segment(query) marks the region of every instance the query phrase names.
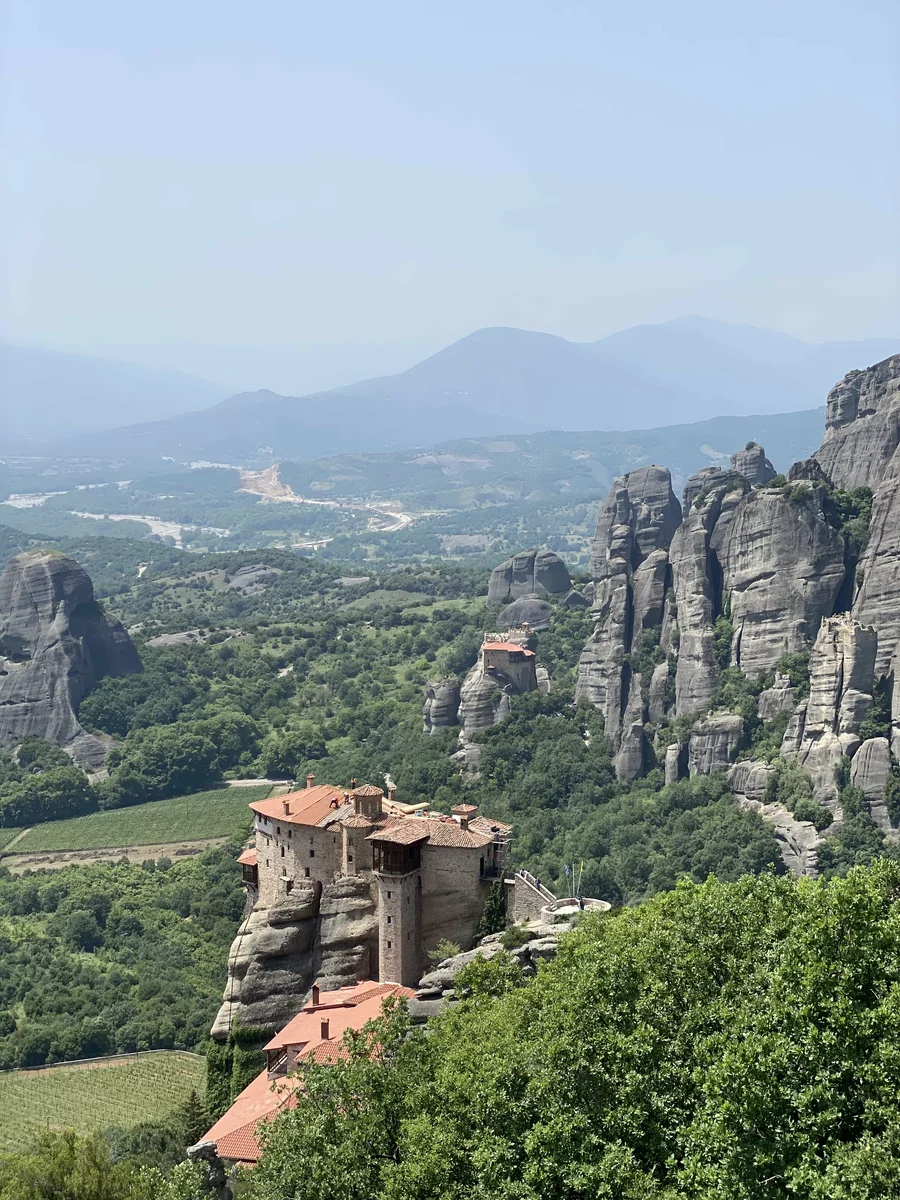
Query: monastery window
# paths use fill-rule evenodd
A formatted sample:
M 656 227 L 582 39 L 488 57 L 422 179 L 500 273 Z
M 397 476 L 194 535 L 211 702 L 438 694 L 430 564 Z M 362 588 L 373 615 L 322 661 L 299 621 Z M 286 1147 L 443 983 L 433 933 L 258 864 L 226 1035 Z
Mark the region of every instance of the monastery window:
M 270 861 L 268 858 L 264 861 L 266 861 L 266 867 L 269 867 L 270 865 Z
M 285 847 L 281 845 L 280 851 L 281 857 L 284 858 L 285 856 Z
M 388 900 L 392 898 L 392 893 L 391 891 L 387 891 L 386 895 Z
M 310 871 L 309 867 L 305 867 L 304 870 L 305 877 L 308 878 L 310 877 Z
M 353 856 L 352 854 L 348 854 L 348 863 L 352 863 L 353 861 Z
M 310 859 L 315 857 L 315 850 L 310 848 L 309 855 Z
M 283 877 L 286 876 L 286 866 L 283 866 L 282 869 L 282 873 Z
M 392 916 L 388 914 L 387 919 L 387 923 L 388 925 L 392 924 Z
M 386 946 L 387 944 L 387 949 L 391 949 L 392 947 L 392 942 L 389 940 L 388 939 Z

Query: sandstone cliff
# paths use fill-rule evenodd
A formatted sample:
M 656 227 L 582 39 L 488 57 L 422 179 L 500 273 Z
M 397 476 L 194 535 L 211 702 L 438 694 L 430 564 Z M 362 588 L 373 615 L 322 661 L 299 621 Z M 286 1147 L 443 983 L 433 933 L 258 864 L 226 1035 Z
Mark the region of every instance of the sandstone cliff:
M 85 767 L 102 766 L 107 747 L 83 731 L 75 714 L 82 698 L 98 680 L 107 675 L 125 675 L 142 670 L 135 648 L 121 623 L 106 615 L 94 599 L 92 583 L 86 571 L 70 558 L 51 551 L 30 551 L 11 559 L 0 577 L 0 746 L 12 746 L 26 736 L 38 736 L 66 749 Z
M 642 773 L 642 732 L 651 679 L 649 672 L 645 682 L 631 659 L 636 654 L 640 663 L 647 635 L 665 652 L 662 639 L 667 593 L 671 583 L 668 548 L 681 519 L 681 507 L 672 489 L 670 473 L 664 468 L 653 466 L 633 471 L 616 482 L 600 512 L 591 557 L 594 586 L 594 630 L 579 662 L 577 692 L 603 711 L 606 731 L 617 751 L 616 768 L 620 778 L 631 779 Z M 665 674 L 656 677 L 656 707 L 660 707 L 659 694 L 665 694 Z
M 326 990 L 335 990 L 371 976 L 378 960 L 376 903 L 371 884 L 361 877 L 345 877 L 320 889 L 311 884 L 297 884 L 291 893 L 268 906 L 257 904 L 240 926 L 229 953 L 227 981 L 223 1001 L 211 1031 L 211 1037 L 225 1039 L 235 1018 L 242 1024 L 275 1031 L 283 1027 L 302 1007 L 315 980 Z

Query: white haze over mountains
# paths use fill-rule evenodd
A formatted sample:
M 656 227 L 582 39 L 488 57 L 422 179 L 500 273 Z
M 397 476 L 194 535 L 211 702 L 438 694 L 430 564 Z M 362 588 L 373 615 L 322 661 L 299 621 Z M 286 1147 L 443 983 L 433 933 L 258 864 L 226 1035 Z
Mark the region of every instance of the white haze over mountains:
M 792 412 L 821 405 L 830 386 L 850 369 L 866 367 L 900 348 L 900 339 L 813 344 L 774 331 L 688 316 L 658 325 L 638 325 L 592 343 L 578 343 L 548 334 L 508 328 L 480 329 L 402 372 L 299 398 L 262 391 L 228 397 L 225 386 L 181 373 L 20 347 L 0 346 L 2 418 L 10 450 L 25 444 L 51 444 L 57 454 L 70 442 L 72 453 L 122 454 L 149 453 L 229 459 L 270 447 L 272 455 L 311 458 L 339 452 L 372 451 L 427 444 L 453 437 L 560 429 L 626 430 L 645 429 L 719 416 Z

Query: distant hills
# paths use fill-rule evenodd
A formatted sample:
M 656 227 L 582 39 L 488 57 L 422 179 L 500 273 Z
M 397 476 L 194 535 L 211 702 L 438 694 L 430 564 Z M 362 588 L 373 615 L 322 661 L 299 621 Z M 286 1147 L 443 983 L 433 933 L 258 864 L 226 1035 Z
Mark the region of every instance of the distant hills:
M 813 345 L 773 331 L 690 316 L 658 325 L 636 326 L 593 343 L 575 343 L 551 335 L 507 328 L 482 328 L 402 373 L 304 397 L 284 397 L 268 391 L 239 394 L 203 410 L 169 416 L 172 407 L 160 404 L 154 421 L 95 433 L 69 443 L 69 452 L 115 457 L 158 456 L 249 464 L 287 457 L 307 461 L 334 454 L 390 451 L 431 445 L 455 437 L 474 437 L 552 429 L 625 431 L 700 421 L 714 417 L 792 412 L 821 405 L 830 386 L 850 369 L 865 367 L 896 351 L 898 343 L 888 339 Z
M 227 389 L 203 379 L 175 371 L 154 369 L 127 363 L 13 345 L 0 345 L 0 419 L 5 439 L 46 441 L 47 437 L 61 438 L 89 433 L 121 425 L 124 417 L 137 421 L 169 417 L 192 409 L 207 408 L 227 395 Z

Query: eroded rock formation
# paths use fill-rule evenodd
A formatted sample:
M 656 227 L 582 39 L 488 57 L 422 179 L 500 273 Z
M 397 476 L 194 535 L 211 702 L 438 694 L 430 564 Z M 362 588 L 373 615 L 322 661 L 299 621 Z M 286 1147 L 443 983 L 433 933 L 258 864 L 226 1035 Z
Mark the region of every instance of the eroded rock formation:
M 457 724 L 460 701 L 460 683 L 456 677 L 445 677 L 428 682 L 426 689 L 426 700 L 423 708 L 424 728 L 425 733 L 434 733 Z
M 505 604 L 524 596 L 551 594 L 565 594 L 571 589 L 572 581 L 564 562 L 553 552 L 547 549 L 539 550 L 530 549 L 515 555 L 494 569 L 490 577 L 488 593 L 488 605 Z
M 872 691 L 878 639 L 874 628 L 860 624 L 844 614 L 823 620 L 814 644 L 810 661 L 810 696 L 797 707 L 782 744 L 782 756 L 795 759 L 811 776 L 816 799 L 835 813 L 839 813 L 838 792 L 835 771 L 843 756 L 852 756 L 860 745 L 859 729 L 873 705 Z
M 776 473 L 772 463 L 767 459 L 764 449 L 757 443 L 751 442 L 742 450 L 731 456 L 731 470 L 743 476 L 754 487 L 762 486 L 770 481 Z
M 825 473 L 839 489 L 849 489 L 861 486 L 876 487 L 884 476 L 900 441 L 900 353 L 862 371 L 852 371 L 832 389 L 827 398 L 825 440 L 814 456 Z
M 376 902 L 369 882 L 361 877 L 345 877 L 320 889 L 311 884 L 296 883 L 293 891 L 267 907 L 258 903 L 241 924 L 230 951 L 224 999 L 210 1034 L 215 1038 L 226 1038 L 233 1021 L 274 1031 L 284 1026 L 304 1005 L 314 980 L 330 991 L 370 977 L 378 959 Z
M 708 717 L 697 722 L 691 731 L 688 748 L 688 769 L 690 776 L 705 775 L 726 771 L 732 764 L 743 739 L 743 722 L 741 717 L 735 714 L 727 713 Z
M 577 694 L 590 700 L 604 715 L 606 733 L 617 751 L 616 765 L 620 778 L 634 778 L 640 772 L 643 753 L 640 748 L 646 703 L 641 675 L 633 667 L 632 656 L 645 651 L 645 635 L 655 636 L 665 654 L 662 637 L 670 577 L 668 547 L 681 518 L 681 507 L 672 490 L 670 473 L 664 468 L 653 466 L 637 470 L 617 480 L 600 513 L 591 556 L 594 579 L 594 631 L 580 658 Z M 665 703 L 665 673 L 655 677 L 656 708 Z M 649 694 L 650 673 L 645 683 Z
M 72 559 L 52 551 L 29 551 L 10 560 L 0 577 L 0 746 L 12 746 L 26 736 L 37 736 L 66 749 L 82 766 L 100 767 L 108 749 L 101 741 L 85 733 L 75 716 L 79 702 L 97 681 L 108 675 L 125 675 L 142 670 L 135 647 L 121 623 L 107 615 L 94 599 L 93 585 L 86 571 Z

